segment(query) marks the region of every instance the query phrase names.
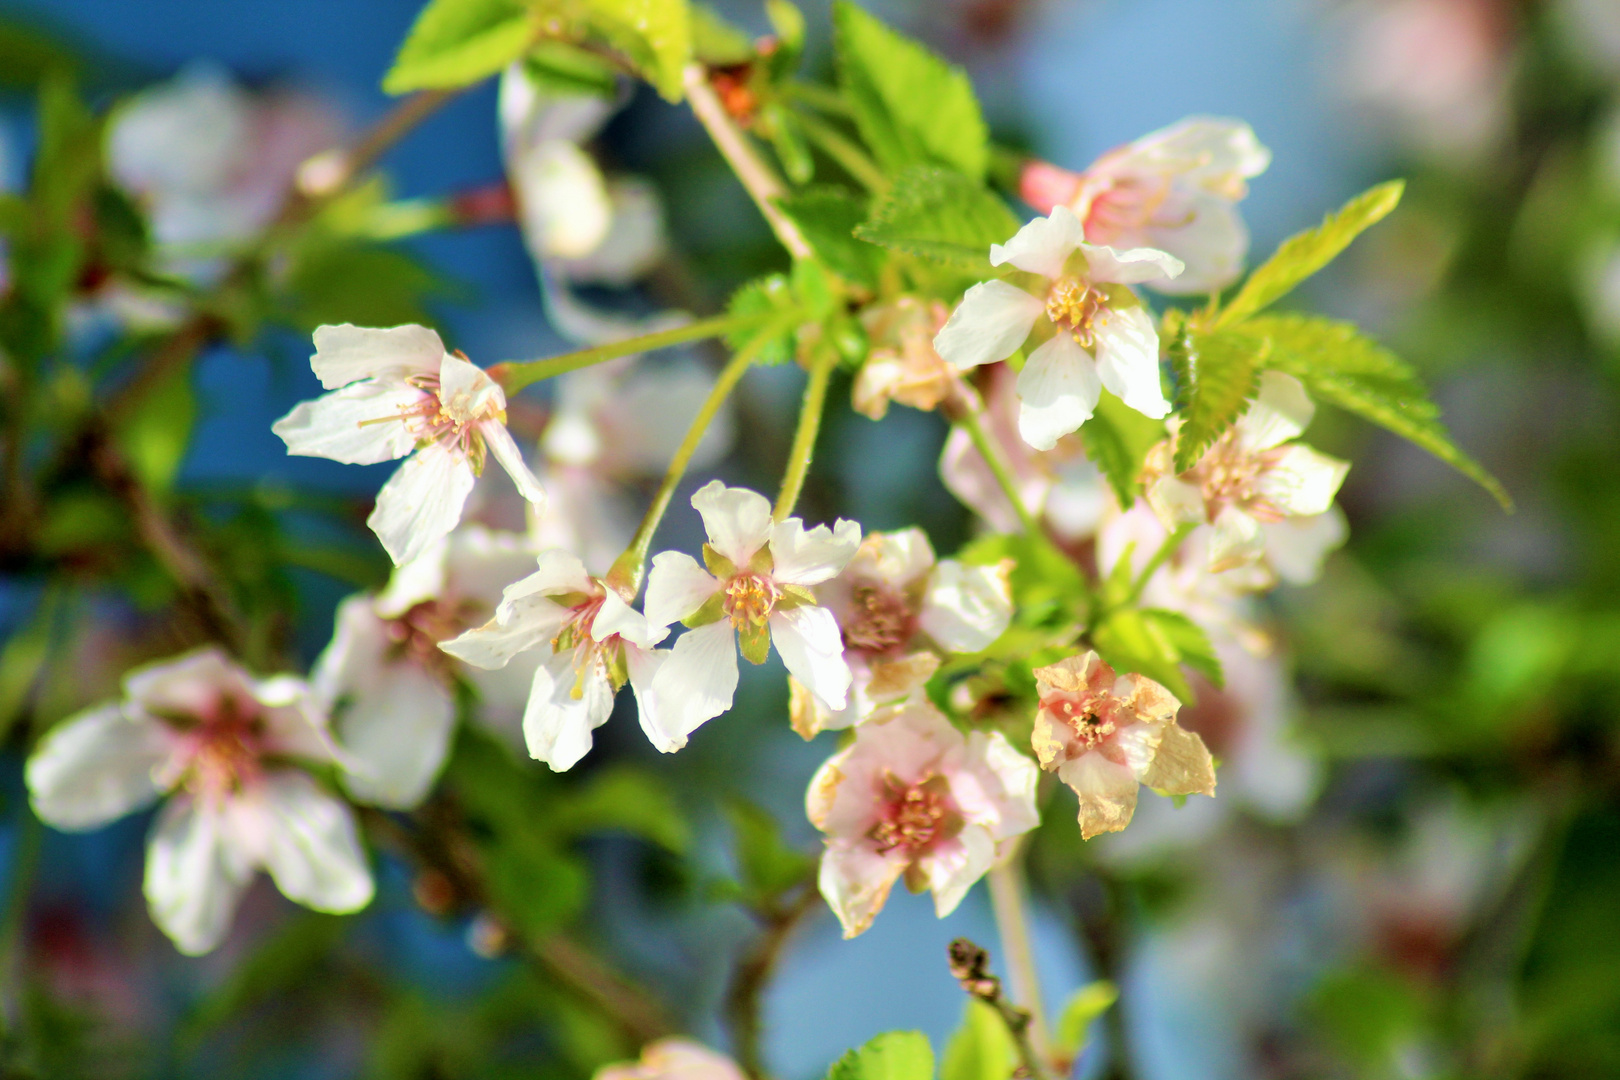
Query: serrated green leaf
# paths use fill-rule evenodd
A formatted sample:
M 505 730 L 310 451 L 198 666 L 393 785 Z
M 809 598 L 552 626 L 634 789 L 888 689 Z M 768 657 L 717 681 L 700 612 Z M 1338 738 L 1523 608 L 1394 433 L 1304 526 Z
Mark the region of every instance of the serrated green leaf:
M 1252 272 L 1238 293 L 1220 314 L 1216 327 L 1232 326 L 1254 315 L 1293 289 L 1297 284 L 1323 268 L 1362 232 L 1383 218 L 1399 204 L 1404 188 L 1404 181 L 1397 180 L 1378 185 L 1353 199 L 1337 212 L 1328 216 L 1320 227 L 1297 234 L 1285 241 L 1268 261 Z
M 1512 499 L 1499 482 L 1453 443 L 1422 381 L 1405 361 L 1349 323 L 1312 316 L 1282 315 L 1250 319 L 1233 332 L 1248 336 L 1256 342 L 1263 338 L 1271 343 L 1263 366 L 1299 377 L 1311 394 L 1355 413 L 1420 446 L 1483 486 L 1506 509 L 1512 510 Z
M 432 0 L 419 14 L 382 84 L 385 93 L 402 94 L 413 90 L 466 87 L 494 74 L 523 55 L 535 37 L 536 29 L 528 7 L 519 0 Z
M 1114 1005 L 1118 998 L 1118 988 L 1108 980 L 1098 980 L 1076 990 L 1065 1003 L 1059 1015 L 1055 1033 L 1055 1050 L 1072 1062 L 1084 1049 L 1087 1030 L 1092 1022 Z
M 970 998 L 966 1004 L 962 1024 L 950 1038 L 941 1063 L 940 1080 L 1009 1080 L 1017 1061 L 1015 1045 L 1005 1023 L 995 1008 L 980 1000 Z
M 734 293 L 728 305 L 728 313 L 735 316 L 760 315 L 787 311 L 798 306 L 793 287 L 784 275 L 773 274 L 744 284 Z M 770 338 L 760 347 L 754 362 L 758 366 L 773 366 L 787 362 L 793 356 L 795 336 L 791 329 L 775 323 L 734 331 L 726 335 L 725 342 L 733 352 L 741 350 L 763 334 Z
M 855 238 L 854 229 L 866 219 L 866 204 L 864 199 L 842 188 L 824 186 L 805 189 L 777 199 L 778 205 L 797 225 L 817 257 L 836 273 L 852 282 L 870 287 L 874 286 L 883 258 L 881 251 L 872 245 Z
M 591 25 L 637 64 L 641 73 L 667 101 L 676 102 L 683 97 L 682 73 L 693 54 L 691 15 L 687 0 L 585 0 Z
M 877 245 L 989 276 L 994 271 L 988 262 L 990 245 L 1006 242 L 1020 228 L 1020 222 L 1003 201 L 979 183 L 957 171 L 940 167 L 918 166 L 904 170 L 873 207 L 869 219 L 854 230 L 858 238 Z
M 1210 445 L 1241 416 L 1258 391 L 1260 364 L 1270 345 L 1235 335 L 1184 333 L 1171 348 L 1177 377 L 1177 403 L 1183 421 L 1176 439 L 1175 467 L 1179 473 L 1192 468 Z
M 1101 471 L 1113 490 L 1122 508 L 1129 509 L 1140 492 L 1142 466 L 1148 451 L 1165 436 L 1165 427 L 1162 421 L 1149 418 L 1127 406 L 1115 396 L 1108 394 L 1100 399 L 1096 412 L 1078 431 L 1087 456 Z
M 898 1031 L 878 1035 L 858 1049 L 848 1051 L 831 1067 L 826 1080 L 933 1080 L 934 1064 L 933 1054 L 926 1036 L 917 1031 Z
M 1199 625 L 1182 613 L 1163 609 L 1144 609 L 1143 615 L 1153 630 L 1169 644 L 1165 655 L 1174 662 L 1183 664 L 1205 676 L 1218 688 L 1224 687 L 1224 671 L 1207 634 Z
M 847 0 L 838 0 L 833 9 L 835 48 L 840 81 L 853 107 L 856 124 L 864 140 L 887 171 L 895 172 L 912 165 L 935 163 L 951 166 L 975 181 L 983 181 L 989 159 L 988 132 L 967 73 L 947 63 L 916 42 L 897 33 Z

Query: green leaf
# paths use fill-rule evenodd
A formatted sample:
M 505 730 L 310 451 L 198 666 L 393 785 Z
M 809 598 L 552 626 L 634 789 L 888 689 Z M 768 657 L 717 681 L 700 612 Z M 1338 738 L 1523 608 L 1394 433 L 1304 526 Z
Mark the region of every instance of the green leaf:
M 854 231 L 866 218 L 865 200 L 842 188 L 824 186 L 805 189 L 777 200 L 778 205 L 798 226 L 817 257 L 836 273 L 854 283 L 873 287 L 883 260 L 881 253 L 871 245 L 855 238 Z
M 691 29 L 692 51 L 694 58 L 709 66 L 729 66 L 744 63 L 752 58 L 754 50 L 748 35 L 725 19 L 705 4 L 695 3 L 690 5 L 689 13 Z
M 41 598 L 26 626 L 13 630 L 0 648 L 0 742 L 4 739 L 18 719 L 26 713 L 40 675 L 50 655 L 54 627 L 61 604 L 57 591 L 48 589 Z
M 1103 473 L 1123 508 L 1130 509 L 1140 491 L 1142 466 L 1148 451 L 1165 437 L 1165 425 L 1130 408 L 1112 394 L 1104 394 L 1099 402 L 1096 412 L 1078 431 L 1087 456 Z
M 119 444 L 133 471 L 147 489 L 160 494 L 169 492 L 187 449 L 196 414 L 195 398 L 191 384 L 191 365 L 182 365 L 152 387 L 130 412 L 129 417 L 117 434 Z
M 744 284 L 734 293 L 728 305 L 728 313 L 735 316 L 760 315 L 791 310 L 798 304 L 793 287 L 784 275 L 773 274 Z M 791 329 L 785 329 L 779 323 L 731 332 L 725 337 L 726 344 L 735 353 L 766 333 L 771 337 L 759 351 L 754 361 L 757 366 L 772 366 L 787 362 L 793 355 L 795 337 Z
M 470 85 L 497 73 L 523 55 L 535 38 L 536 28 L 528 7 L 519 0 L 432 0 L 418 16 L 381 86 L 389 94 L 400 94 L 419 89 L 456 88 Z
M 934 1069 L 933 1053 L 926 1037 L 919 1031 L 902 1031 L 880 1034 L 859 1048 L 848 1051 L 831 1067 L 826 1080 L 932 1080 Z
M 1108 980 L 1098 980 L 1076 990 L 1064 1004 L 1056 1025 L 1054 1049 L 1072 1063 L 1084 1049 L 1087 1031 L 1091 1023 L 1114 1005 L 1118 998 L 1118 988 Z
M 1212 443 L 1240 417 L 1259 390 L 1259 365 L 1270 345 L 1234 335 L 1207 335 L 1189 331 L 1182 334 L 1170 347 L 1177 378 L 1177 402 L 1183 421 L 1176 440 L 1175 467 L 1180 473 L 1192 468 Z
M 693 54 L 692 20 L 687 0 L 586 0 L 590 24 L 636 63 L 641 73 L 667 101 L 676 102 L 683 97 L 682 75 Z
M 588 95 L 605 98 L 612 98 L 617 93 L 618 73 L 608 61 L 574 45 L 559 41 L 543 41 L 531 47 L 522 60 L 525 73 L 538 90 L 560 95 Z
M 995 1008 L 980 1000 L 971 998 L 967 1001 L 962 1024 L 949 1040 L 941 1063 L 940 1080 L 1009 1080 L 1017 1062 L 1016 1047 L 1005 1023 Z
M 1182 664 L 1203 675 L 1218 688 L 1224 687 L 1224 675 L 1222 666 L 1205 631 L 1192 620 L 1181 613 L 1164 609 L 1145 609 L 1142 614 L 1158 637 L 1167 643 L 1166 656 L 1173 662 Z
M 983 181 L 989 159 L 988 133 L 970 82 L 964 71 L 948 64 L 917 43 L 897 33 L 847 0 L 838 0 L 833 9 L 835 47 L 840 81 L 853 107 L 856 124 L 864 140 L 887 171 L 896 172 L 908 166 L 933 163 L 949 165 L 974 180 Z
M 686 853 L 691 843 L 690 825 L 668 787 L 657 775 L 622 765 L 593 775 L 582 789 L 570 792 L 554 812 L 553 827 L 563 834 L 586 834 L 607 830 L 620 830 L 661 846 L 677 855 Z
M 751 902 L 765 901 L 808 879 L 813 863 L 810 857 L 787 844 L 776 821 L 767 811 L 739 797 L 727 802 L 725 810 L 732 832 L 738 866 L 746 898 Z
M 1141 609 L 1125 607 L 1111 610 L 1090 632 L 1098 653 L 1116 670 L 1122 673 L 1140 673 L 1161 684 L 1185 704 L 1193 699 L 1191 688 L 1179 669 L 1180 652 L 1158 622 Z
M 877 201 L 868 220 L 854 230 L 858 238 L 887 248 L 989 276 L 993 271 L 988 261 L 990 245 L 1006 242 L 1021 226 L 1017 218 L 1000 198 L 970 177 L 948 168 L 917 166 L 901 172 L 890 189 Z
M 1251 273 L 1238 293 L 1220 314 L 1215 324 L 1219 327 L 1234 325 L 1252 316 L 1289 292 L 1298 284 L 1321 269 L 1341 252 L 1361 233 L 1395 209 L 1404 191 L 1404 181 L 1397 180 L 1378 185 L 1353 199 L 1336 213 L 1329 215 L 1319 227 L 1295 235 L 1284 242 L 1270 259 Z
M 17 20 L 13 14 L 0 20 L 0 87 L 19 89 L 35 86 L 52 75 L 71 74 L 83 70 L 84 61 L 66 44 L 41 28 Z
M 1512 510 L 1512 499 L 1499 482 L 1470 457 L 1455 446 L 1439 417 L 1439 412 L 1418 375 L 1396 355 L 1349 323 L 1309 316 L 1281 315 L 1250 319 L 1235 332 L 1270 342 L 1263 365 L 1298 377 L 1311 394 L 1357 414 L 1418 445 L 1480 484 L 1506 509 Z
M 390 326 L 411 323 L 434 325 L 437 321 L 424 305 L 429 297 L 446 295 L 452 289 L 422 263 L 399 250 L 363 242 L 320 239 L 301 246 L 294 255 L 283 298 L 283 316 L 299 328 L 311 330 L 322 324 L 350 321 L 367 326 Z

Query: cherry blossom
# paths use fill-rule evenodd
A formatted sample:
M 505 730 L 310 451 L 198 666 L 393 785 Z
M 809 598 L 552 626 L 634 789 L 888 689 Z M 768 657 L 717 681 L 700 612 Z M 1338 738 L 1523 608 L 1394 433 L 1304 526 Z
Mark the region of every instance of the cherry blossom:
M 376 330 L 345 324 L 317 328 L 311 366 L 329 394 L 298 405 L 272 427 L 295 455 L 324 457 L 350 464 L 373 464 L 404 457 L 404 464 L 382 488 L 368 522 L 397 566 L 411 561 L 455 527 L 489 453 L 494 456 L 529 502 L 543 502 L 544 493 L 505 426 L 506 396 L 499 385 L 461 355 L 447 353 L 435 331 L 415 325 Z
M 1292 440 L 1308 427 L 1315 408 L 1297 378 L 1270 370 L 1263 374 L 1258 398 L 1233 426 L 1216 439 L 1190 471 L 1174 474 L 1174 438 L 1150 450 L 1143 470 L 1148 501 L 1168 529 L 1184 524 L 1210 525 L 1207 568 L 1218 572 L 1261 562 L 1287 582 L 1313 581 L 1327 552 L 1342 542 L 1347 529 L 1332 502 L 1350 466 Z
M 1250 237 L 1235 205 L 1247 195 L 1247 180 L 1265 171 L 1272 157 L 1245 122 L 1223 118 L 1191 117 L 1104 154 L 1080 175 L 1041 162 L 1030 162 L 1020 176 L 1020 195 L 1041 213 L 1065 204 L 1082 220 L 1087 241 L 1117 247 L 1148 247 L 1171 253 L 1186 266 L 1180 277 L 1143 280 L 1143 284 L 1165 293 L 1184 295 L 1217 291 L 1234 282 L 1241 272 Z
M 913 892 L 932 890 L 938 917 L 950 915 L 973 885 L 1009 847 L 1008 843 L 1040 822 L 1034 801 L 1039 770 L 998 732 L 975 731 L 963 736 L 940 712 L 922 701 L 883 711 L 855 729 L 855 741 L 825 762 L 812 780 L 807 795 L 807 812 L 813 824 L 827 835 L 819 873 L 819 888 L 850 939 L 865 931 L 884 904 L 894 883 L 902 879 Z
M 885 416 L 891 401 L 929 412 L 948 398 L 958 381 L 956 370 L 937 353 L 932 340 L 947 322 L 949 311 L 939 300 L 929 304 L 908 295 L 890 304 L 874 306 L 863 313 L 862 323 L 873 346 L 854 381 L 852 400 L 855 410 L 875 420 Z
M 1174 256 L 1147 247 L 1122 250 L 1087 243 L 1080 219 L 1068 207 L 1058 206 L 1048 216 L 1028 222 L 1007 244 L 991 246 L 991 265 L 1007 265 L 1046 280 L 1043 295 L 1034 295 L 1002 279 L 972 286 L 933 342 L 938 353 L 959 370 L 1009 358 L 1040 325 L 1052 335 L 1030 354 L 1018 378 L 1017 391 L 1022 403 L 1018 427 L 1023 438 L 1036 449 L 1047 450 L 1091 417 L 1104 387 L 1142 414 L 1159 419 L 1171 411 L 1160 384 L 1158 334 L 1149 312 L 1127 285 L 1180 275 L 1183 264 Z
M 533 664 L 521 663 L 496 672 L 464 667 L 438 648 L 439 643 L 485 621 L 493 613 L 504 586 L 534 564 L 535 548 L 529 538 L 470 525 L 461 527 L 397 569 L 383 592 L 349 597 L 338 606 L 333 639 L 317 660 L 311 675 L 312 689 L 332 715 L 335 733 L 345 752 L 344 786 L 358 799 L 392 808 L 410 808 L 423 800 L 446 757 L 456 715 L 455 686 L 458 676 L 468 676 L 480 696 L 481 717 L 497 731 L 516 725 L 533 673 Z
M 559 772 L 574 766 L 592 746 L 592 732 L 609 718 L 617 691 L 628 681 L 636 693 L 642 726 L 652 741 L 662 749 L 661 729 L 649 685 L 667 654 L 652 649 L 668 630 L 663 626 L 654 626 L 588 572 L 576 555 L 555 549 L 539 553 L 536 571 L 507 587 L 492 620 L 438 646 L 446 653 L 480 668 L 501 669 L 520 655 L 532 653 L 539 657 L 523 719 L 523 731 L 530 754 Z
M 825 729 L 845 728 L 868 716 L 877 705 L 897 702 L 920 689 L 939 667 L 943 654 L 977 652 L 991 645 L 1007 628 L 1013 609 L 1007 578 L 1010 565 L 975 566 L 948 559 L 938 562 L 923 530 L 912 528 L 896 532 L 868 534 L 847 566 L 837 577 L 815 589 L 816 597 L 837 619 L 853 680 L 847 707 L 835 711 L 797 680 L 793 680 L 792 717 L 795 730 L 806 739 Z
M 153 919 L 185 954 L 207 953 L 225 937 L 238 902 L 257 868 L 265 869 L 285 896 L 314 910 L 340 913 L 358 910 L 371 900 L 373 884 L 350 807 L 325 791 L 297 762 L 329 767 L 340 759 L 305 682 L 289 675 L 257 680 L 212 647 L 126 674 L 122 700 L 93 707 L 52 728 L 27 763 L 26 779 L 35 813 L 53 827 L 74 831 L 95 829 L 168 795 L 149 837 L 144 887 Z
M 684 552 L 662 552 L 653 559 L 645 607 L 649 623 L 663 628 L 678 620 L 691 628 L 677 640 L 652 687 L 667 727 L 656 744 L 666 751 L 678 750 L 697 727 L 730 708 L 738 679 L 737 650 L 753 664 L 763 663 L 773 642 L 789 673 L 834 711 L 846 708 L 851 678 L 837 621 L 810 590 L 842 572 L 860 545 L 860 525 L 841 519 L 830 529 L 823 524 L 807 530 L 798 517 L 773 522 L 770 503 L 758 493 L 712 481 L 690 499 L 703 518 L 709 540 L 703 550 L 707 570 Z
M 598 1070 L 592 1080 L 746 1080 L 745 1074 L 730 1058 L 689 1039 L 678 1037 L 669 1037 L 646 1044 L 638 1061 L 605 1066 Z
M 1043 769 L 1057 774 L 1079 797 L 1079 821 L 1083 838 L 1124 829 L 1131 822 L 1141 783 L 1167 794 L 1214 794 L 1215 778 L 1212 758 L 1200 737 L 1181 728 L 1174 719 L 1181 703 L 1162 686 L 1140 674 L 1119 675 L 1094 652 L 1087 652 L 1034 671 L 1040 700 L 1031 741 Z

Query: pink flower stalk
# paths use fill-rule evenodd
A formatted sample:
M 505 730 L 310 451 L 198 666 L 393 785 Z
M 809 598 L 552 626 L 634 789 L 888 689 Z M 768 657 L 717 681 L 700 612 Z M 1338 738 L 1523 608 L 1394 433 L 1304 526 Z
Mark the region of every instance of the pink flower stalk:
M 933 890 L 937 916 L 947 917 L 1012 840 L 1039 824 L 1034 799 L 1038 772 L 1033 762 L 1015 750 L 999 732 L 962 734 L 926 702 L 914 702 L 877 715 L 856 728 L 855 741 L 826 762 L 813 778 L 807 793 L 807 816 L 827 837 L 819 874 L 820 890 L 850 939 L 865 931 L 884 904 L 894 883 L 903 878 L 911 891 Z
M 1093 651 L 1035 670 L 1040 702 L 1031 739 L 1042 768 L 1059 776 L 1079 796 L 1079 818 L 1083 839 L 1124 829 L 1132 819 L 1141 783 L 1169 795 L 1214 794 L 1216 780 L 1211 755 L 1199 737 L 1179 727 L 1174 719 L 1181 703 L 1159 684 L 1139 674 L 1120 676 Z

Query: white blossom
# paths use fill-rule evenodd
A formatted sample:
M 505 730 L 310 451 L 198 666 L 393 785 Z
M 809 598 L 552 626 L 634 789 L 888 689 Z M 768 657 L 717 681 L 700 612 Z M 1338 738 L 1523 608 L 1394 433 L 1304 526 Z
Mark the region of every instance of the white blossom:
M 961 370 L 1008 358 L 1021 347 L 1040 322 L 1052 335 L 1030 354 L 1018 378 L 1017 391 L 1022 403 L 1019 424 L 1020 434 L 1033 447 L 1046 451 L 1092 416 L 1104 387 L 1142 414 L 1159 419 L 1171 411 L 1160 384 L 1158 335 L 1150 314 L 1128 285 L 1180 275 L 1183 264 L 1173 256 L 1147 247 L 1122 250 L 1087 243 L 1080 219 L 1068 207 L 1058 206 L 1048 216 L 1028 222 L 1006 245 L 992 245 L 989 261 L 1047 279 L 1044 294 L 1036 296 L 1000 279 L 972 286 L 933 342 L 940 356 Z
M 494 456 L 529 502 L 542 502 L 544 493 L 505 426 L 506 397 L 498 383 L 459 354 L 447 353 L 435 331 L 414 325 L 375 330 L 344 324 L 316 329 L 313 371 L 330 393 L 297 406 L 272 427 L 294 455 L 324 457 L 350 464 L 373 464 L 404 457 L 406 461 L 381 490 L 368 522 L 397 566 L 409 562 L 454 529 L 488 454 Z
M 738 679 L 737 650 L 755 665 L 764 662 L 773 643 L 791 675 L 835 711 L 846 707 L 852 675 L 844 657 L 840 630 L 832 613 L 820 605 L 810 589 L 833 578 L 849 563 L 860 543 L 860 526 L 840 518 L 830 530 L 825 524 L 807 530 L 797 517 L 773 523 L 770 503 L 758 493 L 712 481 L 693 495 L 692 504 L 702 516 L 710 542 L 703 547 L 707 570 L 685 553 L 662 552 L 653 559 L 645 606 L 649 623 L 662 627 L 681 620 L 690 628 L 676 643 L 651 687 L 667 727 L 654 743 L 667 752 L 679 749 L 698 726 L 730 708 Z
M 355 912 L 371 900 L 373 884 L 349 806 L 327 793 L 296 761 L 326 767 L 340 761 L 317 705 L 304 681 L 288 676 L 257 680 L 212 647 L 128 673 L 122 700 L 90 708 L 51 729 L 27 762 L 26 779 L 35 813 L 47 824 L 66 830 L 91 830 L 168 796 L 150 836 L 144 888 L 154 920 L 185 954 L 211 951 L 228 932 L 233 911 L 257 868 L 265 869 L 285 896 L 317 911 Z

